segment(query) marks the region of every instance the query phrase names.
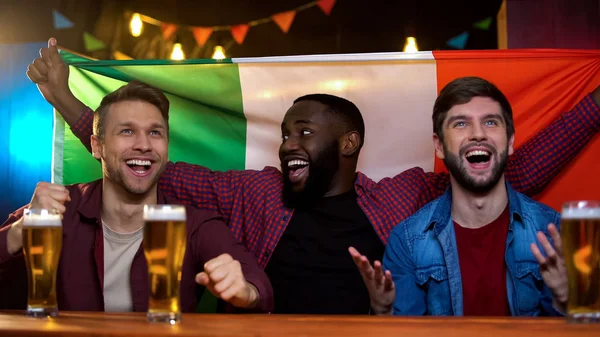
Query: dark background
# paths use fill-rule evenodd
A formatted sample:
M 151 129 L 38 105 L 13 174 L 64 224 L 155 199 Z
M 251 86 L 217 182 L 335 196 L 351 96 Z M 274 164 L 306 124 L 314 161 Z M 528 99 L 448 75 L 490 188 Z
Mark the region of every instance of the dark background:
M 229 31 L 214 32 L 205 46 L 194 51 L 196 44 L 190 31 L 180 29 L 175 38 L 182 43 L 187 57 L 210 57 L 216 43 L 226 46 L 228 57 L 236 57 L 336 53 L 386 52 L 402 51 L 406 36 L 410 34 L 417 37 L 420 50 L 453 49 L 446 45 L 446 41 L 464 31 L 470 31 L 470 36 L 465 49 L 497 49 L 496 15 L 501 5 L 501 0 L 469 1 L 448 1 L 338 0 L 329 17 L 316 6 L 298 13 L 288 33 L 284 34 L 276 24 L 272 22 L 250 28 L 243 45 L 239 45 L 234 41 Z M 109 46 L 106 51 L 91 53 L 93 57 L 104 59 L 112 58 L 111 50 L 118 50 L 133 57 L 133 49 L 140 40 L 152 38 L 160 33 L 160 28 L 145 24 L 143 35 L 135 39 L 129 32 L 129 17 L 125 15 L 129 11 L 137 12 L 163 21 L 192 26 L 207 26 L 239 24 L 262 18 L 306 4 L 310 0 L 266 0 L 256 1 L 234 0 L 175 0 L 171 1 L 141 0 L 118 1 L 114 0 L 19 0 L 0 0 L 0 43 L 17 43 L 43 41 L 54 35 L 63 47 L 85 54 L 82 36 L 83 31 L 90 32 Z M 52 9 L 56 9 L 75 23 L 75 27 L 65 30 L 53 30 Z M 494 20 L 488 32 L 472 28 L 473 23 L 491 16 Z

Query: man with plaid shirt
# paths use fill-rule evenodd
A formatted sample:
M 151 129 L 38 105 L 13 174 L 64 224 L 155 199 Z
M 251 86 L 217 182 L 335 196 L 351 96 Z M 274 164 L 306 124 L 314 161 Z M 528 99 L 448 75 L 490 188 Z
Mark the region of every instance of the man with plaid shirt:
M 286 114 L 282 124 L 282 141 L 280 152 L 282 171 L 274 167 L 255 170 L 216 172 L 201 166 L 185 163 L 169 163 L 159 182 L 159 187 L 163 192 L 184 202 L 223 215 L 235 237 L 246 245 L 269 275 L 274 291 L 276 313 L 343 314 L 365 314 L 369 312 L 369 295 L 348 251 L 349 246 L 355 247 L 370 260 L 381 259 L 387 238 L 394 226 L 431 201 L 442 195 L 449 185 L 449 174 L 424 172 L 421 168 L 412 168 L 393 177 L 376 182 L 356 170 L 359 152 L 364 140 L 364 125 L 360 112 L 353 103 L 336 96 L 318 94 L 304 96 L 296 100 Z M 516 191 L 532 196 L 540 192 L 592 138 L 600 127 L 600 87 L 569 111 L 563 114 L 517 150 L 509 159 L 505 174 L 508 181 Z M 68 66 L 61 62 L 48 62 L 57 52 L 55 39 L 51 39 L 49 45 L 30 66 L 27 73 L 30 79 L 37 84 L 44 98 L 58 110 L 85 146 L 89 149 L 93 112 L 74 97 L 68 86 Z

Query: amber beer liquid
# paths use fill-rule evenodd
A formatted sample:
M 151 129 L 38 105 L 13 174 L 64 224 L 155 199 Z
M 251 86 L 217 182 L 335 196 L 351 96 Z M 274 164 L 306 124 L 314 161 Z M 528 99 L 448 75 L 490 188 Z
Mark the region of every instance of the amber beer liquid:
M 568 318 L 570 322 L 600 322 L 600 202 L 581 201 L 564 204 L 561 216 L 561 236 L 569 286 L 568 305 Z
M 150 322 L 167 322 L 173 324 L 181 322 L 180 293 L 180 285 L 183 261 L 186 248 L 186 214 L 184 206 L 174 205 L 146 205 L 144 209 L 144 217 L 145 225 L 144 229 L 143 246 L 148 266 L 150 289 L 150 296 L 147 317 Z
M 23 250 L 25 258 L 28 277 L 28 296 L 27 315 L 37 317 L 56 316 L 58 312 L 56 296 L 56 279 L 60 255 L 62 247 L 62 226 L 61 217 L 58 212 L 42 209 L 26 209 L 24 213 L 22 230 L 23 244 Z

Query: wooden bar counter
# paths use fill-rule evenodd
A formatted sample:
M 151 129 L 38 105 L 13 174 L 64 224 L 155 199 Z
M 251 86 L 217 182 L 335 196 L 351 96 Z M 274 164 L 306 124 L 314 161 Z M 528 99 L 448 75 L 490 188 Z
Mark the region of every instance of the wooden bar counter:
M 90 312 L 60 312 L 59 317 L 38 319 L 26 317 L 22 311 L 0 311 L 0 337 L 23 336 L 198 336 L 246 336 L 250 337 L 273 336 L 283 337 L 292 336 L 341 336 L 369 336 L 382 337 L 386 336 L 403 337 L 423 336 L 440 337 L 448 336 L 463 337 L 558 337 L 562 336 L 585 337 L 600 337 L 600 324 L 568 324 L 564 318 L 510 318 L 416 317 L 334 316 L 262 315 L 184 314 L 181 324 L 171 326 L 166 324 L 148 323 L 144 313 L 128 313 L 122 314 Z

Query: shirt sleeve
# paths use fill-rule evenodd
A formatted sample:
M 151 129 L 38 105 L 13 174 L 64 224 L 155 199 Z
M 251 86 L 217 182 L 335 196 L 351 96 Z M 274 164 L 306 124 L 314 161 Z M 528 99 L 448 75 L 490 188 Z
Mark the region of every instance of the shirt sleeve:
M 515 190 L 529 196 L 534 196 L 542 191 L 559 172 L 585 147 L 600 128 L 600 108 L 589 93 L 585 98 L 569 111 L 564 113 L 521 146 L 509 158 L 505 173 L 507 180 Z M 427 179 L 429 187 L 428 202 L 442 195 L 449 185 L 448 173 L 427 173 Z
M 77 137 L 91 154 L 91 137 L 93 133 L 93 110 L 87 107 L 78 120 L 75 125 L 71 126 L 71 130 L 76 137 Z
M 19 220 L 23 215 L 24 209 L 27 207 L 25 206 L 9 215 L 8 219 L 0 226 L 0 265 L 4 264 L 14 258 L 22 255 L 22 250 L 13 255 L 9 254 L 7 242 L 8 238 L 8 232 L 12 224 Z
M 258 291 L 259 295 L 259 299 L 255 308 L 250 311 L 259 312 L 272 312 L 274 307 L 273 290 L 267 275 L 259 266 L 255 257 L 240 242 L 236 241 L 231 232 L 220 217 L 214 216 L 203 222 L 196 233 L 192 237 L 191 247 L 195 258 L 198 273 L 203 271 L 203 265 L 208 261 L 220 255 L 225 254 L 231 255 L 233 259 L 239 262 L 246 281 L 254 285 Z
M 13 255 L 9 254 L 7 248 L 7 233 L 12 224 L 21 218 L 25 207 L 24 207 L 9 215 L 8 219 L 0 226 L 0 309 L 7 309 L 22 310 L 26 308 L 27 300 L 27 271 L 24 257 L 22 250 Z
M 159 181 L 159 188 L 172 198 L 175 198 L 188 205 L 190 205 L 222 215 L 228 224 L 234 206 L 234 202 L 239 190 L 245 187 L 249 178 L 252 178 L 256 183 L 263 182 L 258 174 L 265 173 L 262 171 L 246 170 L 214 171 L 203 166 L 181 162 L 174 163 L 169 162 L 165 171 L 162 175 Z
M 585 147 L 600 128 L 600 109 L 590 93 L 571 110 L 563 114 L 516 150 L 509 160 L 505 174 L 508 181 L 515 190 L 529 196 L 534 196 L 543 190 L 558 173 Z
M 393 315 L 420 316 L 425 315 L 426 311 L 426 295 L 424 290 L 417 286 L 416 280 L 415 269 L 407 243 L 399 233 L 399 229 L 403 227 L 400 223 L 392 233 L 388 242 L 383 259 L 383 268 L 391 272 L 396 291 L 396 295 L 393 307 Z

